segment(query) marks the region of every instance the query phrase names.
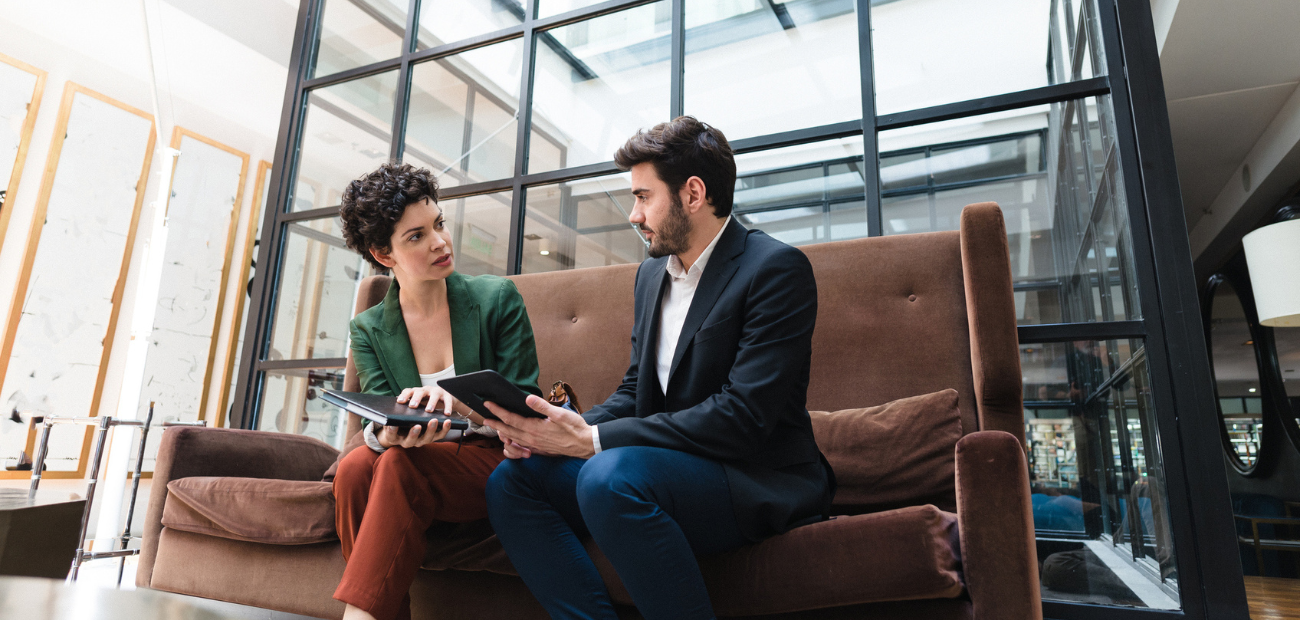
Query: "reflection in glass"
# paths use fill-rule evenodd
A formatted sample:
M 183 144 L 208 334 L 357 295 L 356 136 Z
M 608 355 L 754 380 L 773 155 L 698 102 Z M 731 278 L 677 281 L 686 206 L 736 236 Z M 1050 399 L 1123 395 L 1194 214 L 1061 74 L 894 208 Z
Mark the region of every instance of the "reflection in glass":
M 262 388 L 257 426 L 258 430 L 300 434 L 320 440 L 337 448 L 342 448 L 347 418 L 339 408 L 326 403 L 319 397 L 324 389 L 343 390 L 344 368 L 321 368 L 277 371 L 268 371 L 261 373 Z
M 1090 78 L 1106 74 L 1104 48 L 1101 42 L 1101 26 L 1098 19 L 1098 8 L 1095 0 L 1052 0 L 1050 9 L 1048 78 L 1051 85 Z
M 421 0 L 417 37 L 417 50 L 438 46 L 521 24 L 524 17 L 524 6 L 517 0 Z
M 670 13 L 668 0 L 649 4 L 537 34 L 533 104 L 534 108 L 528 171 L 539 172 L 612 160 L 614 151 L 638 130 L 669 119 Z
M 1292 430 L 1297 433 L 1295 437 L 1300 437 L 1300 329 L 1292 328 L 1273 328 L 1273 333 L 1280 372 L 1285 395 L 1290 405 L 1290 412 L 1282 412 L 1295 421 L 1296 427 Z
M 458 272 L 468 275 L 490 274 L 503 276 L 507 274 L 507 263 L 512 192 L 506 192 L 456 199 L 445 199 L 440 202 L 447 223 L 452 233 L 454 269 Z
M 1044 599 L 1164 609 L 1179 609 L 1179 585 L 1166 499 L 1166 475 L 1162 465 L 1144 345 L 1140 339 L 1020 345 L 1033 510 Z
M 855 137 L 744 154 L 737 157 L 738 172 L 733 211 L 738 221 L 748 228 L 757 228 L 788 244 L 799 245 L 867 236 L 867 219 L 864 193 L 863 146 L 861 138 Z
M 335 217 L 288 224 L 278 281 L 270 347 L 262 359 L 272 361 L 289 359 L 342 358 L 347 354 L 348 329 L 360 280 L 370 274 L 369 264 L 361 256 L 347 248 L 342 237 L 340 220 Z
M 407 0 L 324 0 L 313 67 L 309 77 L 321 77 L 396 57 L 401 54 L 408 6 Z
M 579 268 L 638 263 L 647 258 L 645 242 L 628 220 L 634 201 L 630 193 L 630 174 L 615 175 L 527 189 L 526 217 L 522 253 L 522 273 L 534 273 Z
M 1104 63 L 1097 55 L 1099 35 L 1094 0 L 984 0 L 976 3 L 959 0 L 935 0 L 924 2 L 872 2 L 871 13 L 872 38 L 877 113 L 886 114 L 1002 94 L 1093 77 L 1095 67 L 1104 67 Z
M 1262 395 L 1260 391 L 1260 377 L 1253 338 L 1247 317 L 1235 287 L 1227 280 L 1223 280 L 1215 288 L 1211 309 L 1210 334 L 1211 358 L 1220 413 L 1232 454 L 1242 469 L 1249 469 L 1257 463 L 1263 427 L 1262 420 Z M 1286 330 L 1273 330 L 1278 333 Z
M 226 411 L 224 421 L 226 427 L 236 424 L 233 403 L 228 403 L 229 397 L 236 392 L 239 375 L 234 371 L 236 365 L 242 358 L 244 342 L 244 325 L 243 318 L 248 316 L 248 311 L 252 298 L 252 283 L 256 276 L 255 264 L 265 212 L 270 193 L 272 177 L 272 169 L 269 162 L 260 162 L 259 167 L 259 177 L 261 181 L 257 201 L 252 205 L 251 224 L 254 228 L 248 240 L 250 244 L 245 251 L 247 262 L 244 267 L 246 270 L 235 292 L 238 296 L 236 319 L 233 323 L 234 335 L 236 339 L 234 355 L 228 358 L 227 367 L 228 385 L 220 405 Z
M 340 203 L 341 194 L 349 182 L 371 171 L 389 159 L 395 94 L 398 72 L 392 71 L 311 91 L 307 96 L 297 162 L 297 172 L 290 211 L 297 211 L 336 206 Z
M 963 206 L 991 200 L 1001 205 L 1007 229 L 1018 322 L 1024 324 L 1129 320 L 1141 318 L 1123 182 L 1119 167 L 1109 98 L 1103 96 L 881 133 L 882 216 L 885 234 L 895 234 L 958 229 Z
M 413 66 L 403 161 L 429 169 L 436 174 L 441 188 L 512 176 L 514 167 L 518 104 L 523 46 L 521 38 Z
M 561 13 L 586 7 L 600 2 L 603 0 L 539 0 L 537 17 L 547 17 Z M 517 0 L 503 0 L 507 2 L 519 1 Z
M 685 113 L 719 126 L 730 140 L 862 118 L 857 19 L 853 0 L 793 0 L 779 3 L 762 0 L 719 2 L 712 0 L 687 0 L 685 7 Z M 917 27 L 929 28 L 923 21 Z

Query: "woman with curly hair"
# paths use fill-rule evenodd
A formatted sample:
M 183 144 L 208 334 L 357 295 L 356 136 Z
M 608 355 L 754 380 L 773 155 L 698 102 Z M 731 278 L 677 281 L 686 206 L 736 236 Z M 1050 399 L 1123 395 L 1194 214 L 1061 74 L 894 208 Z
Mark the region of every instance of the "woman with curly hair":
M 346 603 L 345 620 L 386 620 L 410 618 L 409 590 L 426 550 L 425 532 L 433 522 L 469 522 L 487 517 L 484 489 L 488 477 L 504 457 L 501 442 L 478 415 L 437 386 L 440 379 L 485 369 L 494 369 L 525 392 L 540 395 L 534 337 L 522 298 L 510 280 L 490 275 L 472 277 L 457 273 L 449 226 L 437 201 L 437 184 L 430 171 L 406 165 L 387 164 L 351 183 L 345 190 L 340 211 L 346 243 L 377 268 L 392 271 L 393 279 L 384 301 L 356 316 L 350 324 L 351 352 L 363 393 L 392 395 L 412 407 L 453 411 L 470 418 L 470 427 L 461 443 L 437 442 L 448 435 L 448 425 L 415 426 L 402 436 L 393 428 L 367 424 L 363 430 L 366 447 L 356 447 L 342 459 L 334 483 L 337 528 L 347 566 L 333 598 Z

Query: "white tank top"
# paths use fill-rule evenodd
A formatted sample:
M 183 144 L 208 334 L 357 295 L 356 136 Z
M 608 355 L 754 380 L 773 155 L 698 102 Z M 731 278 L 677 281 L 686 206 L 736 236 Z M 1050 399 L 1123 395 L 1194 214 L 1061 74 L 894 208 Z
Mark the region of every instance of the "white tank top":
M 430 374 L 419 374 L 422 387 L 430 387 L 437 386 L 440 380 L 456 376 L 454 363 L 450 366 L 442 371 Z

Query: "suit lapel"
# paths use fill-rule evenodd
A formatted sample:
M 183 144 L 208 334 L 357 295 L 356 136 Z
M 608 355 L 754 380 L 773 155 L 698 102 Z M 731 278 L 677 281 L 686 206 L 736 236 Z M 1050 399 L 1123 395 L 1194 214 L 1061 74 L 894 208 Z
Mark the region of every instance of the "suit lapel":
M 420 386 L 420 380 L 409 337 L 402 314 L 399 297 L 399 285 L 394 277 L 383 302 L 384 309 L 380 329 L 386 336 L 377 341 L 376 350 L 381 359 L 381 364 L 389 376 L 389 380 L 399 391 L 406 388 Z
M 476 300 L 470 295 L 463 275 L 453 272 L 447 279 L 447 295 L 452 336 L 453 356 L 457 374 L 465 374 L 483 369 L 480 357 L 480 333 L 479 324 L 480 307 Z
M 640 376 L 648 376 L 662 396 L 663 387 L 659 385 L 657 369 L 658 329 L 661 313 L 661 302 L 664 289 L 667 284 L 669 276 L 666 269 L 667 261 L 663 261 L 654 271 L 650 281 L 649 294 L 645 303 L 649 304 L 649 319 L 642 327 L 642 332 L 639 336 L 641 344 Z
M 740 264 L 737 259 L 743 252 L 748 231 L 733 218 L 728 221 L 726 229 L 716 246 L 703 272 L 685 319 L 680 336 L 675 348 L 669 374 L 669 383 L 676 371 L 686 349 Z M 656 309 L 660 303 L 656 298 Z

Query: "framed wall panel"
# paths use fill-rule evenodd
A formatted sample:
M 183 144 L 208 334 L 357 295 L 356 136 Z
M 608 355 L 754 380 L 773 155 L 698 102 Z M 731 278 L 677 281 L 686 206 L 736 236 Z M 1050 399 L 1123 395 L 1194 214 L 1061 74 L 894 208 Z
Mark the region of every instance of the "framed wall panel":
M 243 319 L 251 300 L 251 290 L 252 274 L 255 267 L 255 250 L 257 246 L 270 187 L 272 163 L 267 161 L 259 161 L 251 208 L 250 218 L 248 223 L 237 288 L 232 293 L 239 296 L 241 300 L 235 304 L 235 314 L 231 323 L 231 345 L 227 348 L 223 384 L 219 397 L 216 418 L 213 425 L 217 427 L 225 427 L 230 395 L 238 380 L 233 374 L 235 362 L 242 351 L 244 340 L 241 328 Z
M 179 151 L 172 176 L 166 217 L 168 231 L 156 309 L 148 351 L 137 419 L 143 419 L 152 400 L 155 404 L 155 425 L 172 420 L 194 421 L 203 419 L 212 387 L 223 309 L 249 155 L 179 126 L 174 131 L 169 145 Z M 152 433 L 146 451 L 146 466 L 150 470 L 162 433 Z
M 4 347 L 0 351 L 0 407 L 23 413 L 24 423 L 0 425 L 0 454 L 8 466 L 31 441 L 29 415 L 92 416 L 97 414 L 153 152 L 155 136 L 152 115 L 69 81 L 65 88 L 29 234 L 19 282 L 13 293 Z M 91 428 L 62 426 L 52 430 L 47 477 L 83 478 Z M 0 472 L 9 477 L 27 477 L 28 472 Z
M 0 53 L 0 189 L 4 193 L 0 195 L 0 247 L 2 249 L 11 214 L 11 206 L 23 171 L 46 79 L 46 72 Z

